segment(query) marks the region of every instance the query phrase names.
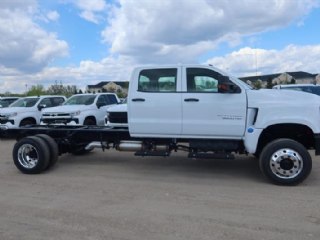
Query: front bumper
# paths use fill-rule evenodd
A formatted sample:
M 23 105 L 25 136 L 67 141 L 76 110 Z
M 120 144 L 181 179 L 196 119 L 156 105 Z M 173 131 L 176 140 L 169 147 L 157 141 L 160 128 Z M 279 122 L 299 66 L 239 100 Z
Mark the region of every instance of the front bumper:
M 79 125 L 79 119 L 77 118 L 51 118 L 49 119 L 47 118 L 43 118 L 39 121 L 41 121 L 41 124 L 48 125 Z

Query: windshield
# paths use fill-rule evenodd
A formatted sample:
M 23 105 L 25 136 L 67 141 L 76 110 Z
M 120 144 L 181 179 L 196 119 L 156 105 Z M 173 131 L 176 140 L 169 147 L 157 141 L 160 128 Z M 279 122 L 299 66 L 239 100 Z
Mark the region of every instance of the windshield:
M 315 86 L 317 87 L 312 88 L 312 92 L 317 95 L 320 95 L 320 86 Z
M 13 100 L 9 99 L 0 99 L 0 107 L 8 107 L 11 103 L 15 101 L 13 98 Z
M 96 95 L 75 95 L 71 97 L 63 104 L 66 105 L 89 105 L 93 104 L 96 97 Z
M 39 98 L 23 98 L 21 99 L 20 99 L 10 105 L 10 107 L 32 107 L 38 102 Z

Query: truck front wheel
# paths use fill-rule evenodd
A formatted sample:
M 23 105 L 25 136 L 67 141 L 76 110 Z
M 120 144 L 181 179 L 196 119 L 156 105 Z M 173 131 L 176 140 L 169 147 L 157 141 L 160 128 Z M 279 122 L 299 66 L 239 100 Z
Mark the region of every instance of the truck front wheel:
M 88 117 L 88 118 L 85 119 L 83 125 L 96 125 L 96 120 L 93 118 Z
M 300 143 L 290 139 L 278 139 L 271 142 L 264 147 L 260 155 L 259 163 L 262 173 L 271 181 L 276 184 L 283 185 L 296 185 L 302 182 L 310 174 L 312 167 L 312 160 L 310 155 L 306 148 Z

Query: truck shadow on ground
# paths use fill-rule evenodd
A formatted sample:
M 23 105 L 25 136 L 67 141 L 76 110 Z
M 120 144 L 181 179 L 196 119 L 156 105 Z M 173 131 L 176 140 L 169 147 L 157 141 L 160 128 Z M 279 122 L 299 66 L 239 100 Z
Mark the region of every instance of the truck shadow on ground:
M 105 153 L 97 150 L 88 154 L 80 156 L 75 156 L 68 154 L 61 156 L 57 165 L 51 171 L 59 171 L 64 168 L 64 171 L 80 171 L 80 173 L 86 169 L 94 169 L 99 172 L 105 171 L 124 172 L 131 174 L 142 174 L 145 176 L 150 176 L 159 177 L 163 176 L 170 177 L 176 177 L 201 178 L 217 179 L 222 178 L 230 178 L 230 180 L 248 179 L 259 182 L 266 182 L 260 171 L 257 159 L 251 156 L 238 156 L 234 159 L 192 159 L 187 157 L 187 153 L 174 153 L 169 157 L 137 157 L 130 153 L 111 152 L 111 154 Z

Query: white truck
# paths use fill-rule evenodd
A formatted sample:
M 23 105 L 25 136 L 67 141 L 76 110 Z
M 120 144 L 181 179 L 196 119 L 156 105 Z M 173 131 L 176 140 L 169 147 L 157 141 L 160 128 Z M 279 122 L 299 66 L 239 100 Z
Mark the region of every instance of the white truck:
M 12 103 L 9 107 L 0 109 L 0 128 L 4 129 L 9 128 L 15 128 L 27 125 L 38 124 L 40 123 L 41 112 L 46 108 L 58 106 L 62 104 L 66 99 L 64 96 L 50 95 L 46 95 L 42 96 L 33 96 L 21 98 Z
M 42 113 L 41 120 L 41 124 L 47 124 L 54 125 L 58 124 L 71 125 L 96 125 L 101 126 L 105 124 L 105 117 L 108 107 L 118 104 L 120 102 L 116 94 L 112 93 L 101 93 L 97 94 L 80 94 L 71 96 L 63 105 L 55 108 L 45 109 Z
M 170 65 L 172 66 L 139 67 L 134 70 L 131 77 L 127 102 L 128 118 L 128 128 L 124 129 L 105 127 L 72 127 L 62 126 L 53 128 L 47 127 L 28 127 L 9 131 L 20 139 L 13 148 L 13 159 L 16 166 L 21 172 L 29 174 L 39 173 L 53 166 L 60 154 L 75 151 L 81 149 L 89 151 L 94 148 L 100 148 L 105 149 L 114 148 L 120 151 L 133 151 L 138 156 L 169 156 L 172 151 L 182 150 L 187 152 L 189 158 L 218 158 L 227 159 L 234 158 L 235 154 L 253 154 L 258 158 L 261 171 L 273 183 L 285 185 L 294 185 L 300 183 L 309 175 L 312 168 L 312 160 L 308 150 L 315 150 L 316 155 L 320 155 L 320 98 L 316 95 L 295 91 L 259 90 L 254 90 L 241 81 L 211 66 L 195 65 Z

